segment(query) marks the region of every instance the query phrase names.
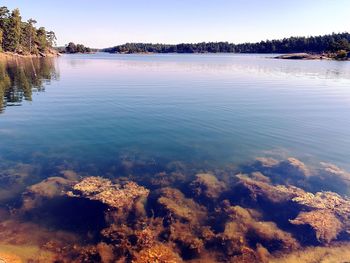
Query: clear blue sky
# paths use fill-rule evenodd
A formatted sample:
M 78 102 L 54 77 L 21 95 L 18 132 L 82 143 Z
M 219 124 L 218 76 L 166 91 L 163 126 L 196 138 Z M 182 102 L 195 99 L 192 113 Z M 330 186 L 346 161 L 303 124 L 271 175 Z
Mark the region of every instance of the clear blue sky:
M 107 47 L 128 42 L 179 43 L 183 42 L 222 41 L 227 41 L 235 43 L 256 41 L 293 36 L 303 36 L 324 34 L 334 32 L 350 31 L 350 0 L 229 0 L 72 0 L 2 0 L 0 5 L 5 5 L 11 9 L 18 7 L 22 14 L 23 19 L 34 18 L 38 21 L 38 26 L 44 26 L 48 29 L 55 31 L 58 38 L 58 45 L 63 45 L 71 41 L 93 47 Z

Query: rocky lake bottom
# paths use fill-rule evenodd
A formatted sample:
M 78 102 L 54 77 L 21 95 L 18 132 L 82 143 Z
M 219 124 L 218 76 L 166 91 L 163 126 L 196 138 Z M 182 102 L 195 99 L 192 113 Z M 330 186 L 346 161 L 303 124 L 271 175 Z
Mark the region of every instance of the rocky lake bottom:
M 121 160 L 119 173 L 130 176 L 111 177 L 114 171 L 102 177 L 76 172 L 67 165 L 58 165 L 49 177 L 36 184 L 25 186 L 36 175 L 40 175 L 40 167 L 31 164 L 1 165 L 0 179 L 1 183 L 0 198 L 2 204 L 8 203 L 0 209 L 1 218 L 0 227 L 0 258 L 6 262 L 180 262 L 293 262 L 297 259 L 303 262 L 344 262 L 349 258 L 350 200 L 346 197 L 350 184 L 350 173 L 330 163 L 322 163 L 317 167 L 309 167 L 299 160 L 292 157 L 280 160 L 263 157 L 241 166 L 215 170 L 196 170 L 180 162 L 172 162 L 163 166 L 145 161 L 132 162 L 128 160 Z

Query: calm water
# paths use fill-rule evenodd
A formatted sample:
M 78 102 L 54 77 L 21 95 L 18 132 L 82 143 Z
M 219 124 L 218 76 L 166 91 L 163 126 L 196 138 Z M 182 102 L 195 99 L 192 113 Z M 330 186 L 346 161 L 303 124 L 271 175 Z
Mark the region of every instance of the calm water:
M 298 157 L 304 160 L 333 162 L 344 168 L 349 168 L 350 140 L 350 63 L 330 61 L 299 61 L 275 60 L 262 55 L 119 55 L 97 54 L 64 56 L 54 61 L 46 62 L 51 65 L 45 71 L 51 71 L 50 83 L 44 81 L 41 88 L 33 90 L 30 100 L 9 104 L 0 115 L 0 157 L 18 162 L 32 162 L 36 155 L 50 156 L 83 165 L 92 163 L 101 169 L 121 155 L 158 160 L 177 160 L 214 165 L 241 162 L 250 158 L 267 154 L 280 154 Z M 30 65 L 26 65 L 27 73 L 31 71 Z
M 0 262 L 19 255 L 23 262 L 114 262 L 153 262 L 154 258 L 142 261 L 142 256 L 163 254 L 174 261 L 158 262 L 178 262 L 180 255 L 183 260 L 196 259 L 203 262 L 267 262 L 267 258 L 280 262 L 286 255 L 286 262 L 295 262 L 294 253 L 287 261 L 288 254 L 297 251 L 300 262 L 310 262 L 302 259 L 338 258 L 341 263 L 350 256 L 350 219 L 348 215 L 350 200 L 344 201 L 350 192 L 350 163 L 350 62 L 278 60 L 266 55 L 120 55 L 96 54 L 91 55 L 66 55 L 56 59 L 11 60 L 0 63 Z M 116 209 L 108 203 L 93 196 L 66 195 L 79 180 L 89 175 L 105 177 L 119 185 L 113 191 L 130 179 L 150 190 L 148 198 L 131 198 L 126 204 L 134 207 Z M 297 203 L 288 192 L 291 184 L 301 188 L 298 197 L 302 201 L 304 191 L 316 193 L 326 190 L 341 194 L 320 199 Z M 333 201 L 343 197 L 342 204 L 331 210 Z M 279 161 L 267 159 L 254 162 L 256 157 L 272 157 Z M 321 246 L 320 250 L 301 250 L 310 246 Z M 285 184 L 288 190 L 281 191 L 275 184 Z M 313 203 L 327 203 L 321 209 Z M 200 172 L 209 172 L 213 175 L 196 175 Z M 322 224 L 318 223 L 320 214 L 324 215 Z M 333 163 L 337 167 L 319 162 Z

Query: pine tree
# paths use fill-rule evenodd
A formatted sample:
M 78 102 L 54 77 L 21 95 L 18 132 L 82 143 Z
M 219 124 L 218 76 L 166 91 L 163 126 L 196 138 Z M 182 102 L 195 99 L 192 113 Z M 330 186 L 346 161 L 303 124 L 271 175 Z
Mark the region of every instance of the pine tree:
M 30 53 L 36 53 L 37 49 L 35 45 L 36 35 L 36 30 L 34 26 L 34 25 L 36 22 L 35 20 L 31 19 L 27 20 L 29 21 L 23 23 L 22 29 L 21 40 L 21 44 L 22 48 L 26 50 Z
M 20 13 L 18 9 L 13 10 L 11 14 L 7 7 L 3 6 L 4 7 L 0 7 L 0 51 L 7 51 L 12 52 L 23 53 L 38 54 L 38 51 L 45 52 L 48 47 L 52 47 L 55 43 L 56 37 L 54 31 L 47 32 L 43 26 L 38 29 L 37 30 L 35 26 L 36 22 L 34 19 L 30 19 L 26 22 L 21 21 Z
M 46 31 L 44 27 L 40 27 L 37 31 L 36 38 L 36 43 L 40 52 L 45 52 L 48 45 L 46 33 Z
M 4 46 L 4 50 L 14 52 L 20 51 L 19 50 L 21 35 L 21 18 L 20 13 L 18 9 L 14 9 L 16 10 L 13 10 L 10 17 L 9 18 L 7 26 L 5 28 L 5 36 L 3 46 Z
M 3 31 L 0 27 L 0 53 L 2 51 L 2 47 L 3 37 Z
M 4 50 L 3 49 L 3 44 L 5 35 L 4 33 L 9 14 L 9 9 L 8 11 L 7 7 L 3 6 L 4 7 L 0 7 L 0 51 Z
M 52 47 L 56 45 L 56 41 L 57 39 L 55 33 L 53 31 L 49 31 L 48 33 L 47 31 L 47 41 L 51 48 Z

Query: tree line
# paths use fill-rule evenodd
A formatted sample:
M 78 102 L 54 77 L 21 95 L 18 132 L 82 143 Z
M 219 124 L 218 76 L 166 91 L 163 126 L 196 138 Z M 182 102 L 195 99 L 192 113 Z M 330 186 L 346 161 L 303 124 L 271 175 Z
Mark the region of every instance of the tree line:
M 23 54 L 33 54 L 37 55 L 41 53 L 45 53 L 56 44 L 56 37 L 54 31 L 48 31 L 43 27 L 36 28 L 35 25 L 37 21 L 33 19 L 30 19 L 26 21 L 22 21 L 19 9 L 15 9 L 11 11 L 6 7 L 0 7 L 0 51 L 5 51 L 18 53 Z
M 186 44 L 179 44 L 175 45 L 142 43 L 128 43 L 109 48 L 102 49 L 103 52 L 118 53 L 292 53 L 303 52 L 316 53 L 346 51 L 346 52 L 350 51 L 350 33 L 327 34 L 329 35 L 306 37 L 292 37 L 279 40 L 270 40 L 253 43 L 248 43 L 236 44 L 225 42 L 218 42 Z

